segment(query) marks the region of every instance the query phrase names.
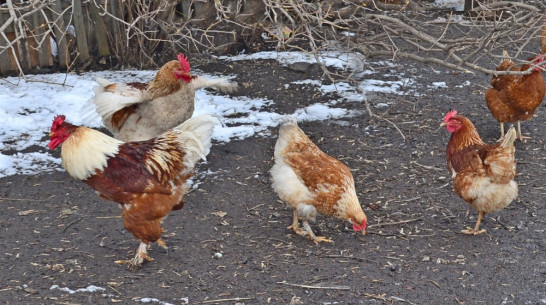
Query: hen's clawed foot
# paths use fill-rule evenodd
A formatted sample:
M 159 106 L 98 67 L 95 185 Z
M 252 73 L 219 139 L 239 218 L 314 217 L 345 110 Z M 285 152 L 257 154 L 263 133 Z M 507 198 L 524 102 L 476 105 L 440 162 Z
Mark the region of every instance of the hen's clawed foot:
M 479 235 L 484 233 L 487 231 L 484 229 L 480 230 L 474 229 L 476 228 L 467 227 L 467 229 L 460 231 L 464 234 L 473 235 Z
M 306 236 L 308 235 L 306 231 L 302 229 L 297 225 L 296 226 L 292 225 L 287 228 L 289 229 L 293 229 L 295 233 L 302 236 Z
M 118 260 L 114 262 L 119 265 L 127 264 L 128 268 L 132 270 L 135 270 L 139 268 L 145 260 L 148 261 L 153 261 L 153 258 L 150 257 L 147 252 L 147 244 L 141 242 L 137 250 L 137 252 L 134 258 L 129 260 Z
M 156 241 L 159 246 L 167 251 L 168 251 L 168 246 L 167 246 L 165 241 L 164 241 L 160 238 Z
M 527 140 L 532 138 L 529 136 L 523 136 L 522 134 L 518 134 L 517 137 L 518 140 L 522 142 L 525 142 L 523 141 Z
M 321 236 L 315 236 L 313 237 L 309 236 L 309 238 L 313 240 L 314 243 L 318 245 L 321 242 L 333 243 L 333 240 L 329 238 Z

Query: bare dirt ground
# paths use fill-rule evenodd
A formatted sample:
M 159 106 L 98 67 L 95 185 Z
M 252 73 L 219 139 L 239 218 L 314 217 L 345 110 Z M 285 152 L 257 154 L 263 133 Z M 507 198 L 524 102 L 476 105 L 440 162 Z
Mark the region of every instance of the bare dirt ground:
M 348 223 L 321 216 L 313 226 L 317 233 L 332 238 L 335 243 L 316 245 L 288 230 L 292 214 L 271 189 L 269 173 L 277 130 L 272 128 L 272 136 L 250 138 L 225 144 L 215 143 L 206 163 L 199 167 L 201 183 L 199 188 L 186 196 L 186 206 L 168 217 L 164 224 L 168 253 L 154 245 L 150 255 L 156 259 L 134 272 L 116 264 L 114 260 L 132 257 L 138 243 L 123 227 L 118 205 L 99 199 L 89 187 L 61 172 L 0 178 L 1 240 L 0 303 L 9 304 L 169 304 L 535 304 L 546 304 L 546 210 L 544 202 L 546 174 L 546 136 L 542 129 L 546 122 L 546 112 L 542 105 L 532 120 L 522 124 L 524 132 L 533 137 L 525 143 L 516 142 L 520 197 L 505 210 L 486 216 L 482 227 L 488 234 L 470 237 L 459 232 L 466 227 L 474 225 L 478 214 L 454 193 L 446 168 L 444 154 L 449 135 L 445 129 L 437 130 L 444 114 L 453 107 L 474 121 L 483 139 L 490 143 L 499 136 L 499 127 L 486 107 L 483 94 L 491 76 L 454 73 L 443 69 L 409 62 L 384 70 L 384 75 L 404 73 L 416 76 L 415 94 L 399 95 L 377 93 L 368 95 L 371 110 L 397 125 L 405 138 L 386 120 L 370 119 L 363 102 L 339 103 L 340 107 L 360 111 L 360 115 L 345 119 L 301 123 L 300 127 L 325 151 L 346 163 L 353 172 L 359 197 L 369 220 L 367 236 L 354 233 Z M 337 98 L 335 93 L 324 95 L 311 85 L 292 85 L 287 90 L 282 85 L 296 80 L 321 78 L 320 68 L 311 66 L 303 72 L 281 66 L 274 60 L 228 62 L 204 60 L 193 65 L 203 71 L 236 74 L 241 87 L 239 95 L 267 98 L 276 102 L 269 111 L 289 113 L 302 106 Z M 432 82 L 446 82 L 446 88 L 431 87 Z M 391 103 L 387 109 L 373 106 L 386 102 Z M 222 253 L 222 258 L 214 258 L 214 253 Z M 102 288 L 94 291 L 90 285 Z M 467 80 L 470 85 L 460 87 Z

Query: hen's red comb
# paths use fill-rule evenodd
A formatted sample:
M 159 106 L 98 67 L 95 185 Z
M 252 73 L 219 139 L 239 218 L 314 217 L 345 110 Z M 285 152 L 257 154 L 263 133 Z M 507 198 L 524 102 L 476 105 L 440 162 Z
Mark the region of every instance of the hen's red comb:
M 453 116 L 457 115 L 457 111 L 456 110 L 452 110 L 450 111 L 445 115 L 444 120 L 445 123 L 449 122 L 449 121 Z
M 183 71 L 187 73 L 188 72 L 190 71 L 190 66 L 186 56 L 180 53 L 177 56 L 178 61 L 179 61 L 182 66 Z

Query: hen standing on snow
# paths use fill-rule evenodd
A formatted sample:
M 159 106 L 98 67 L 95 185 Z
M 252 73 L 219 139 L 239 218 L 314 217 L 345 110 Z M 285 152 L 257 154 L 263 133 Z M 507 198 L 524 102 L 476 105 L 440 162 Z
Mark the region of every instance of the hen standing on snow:
M 457 111 L 453 110 L 446 114 L 440 126 L 445 126 L 451 134 L 446 150 L 447 164 L 448 169 L 454 180 L 454 189 L 459 196 L 479 212 L 478 218 L 474 229 L 468 228 L 462 232 L 466 234 L 481 234 L 486 230 L 479 230 L 480 223 L 484 214 L 500 210 L 509 205 L 518 195 L 518 186 L 514 180 L 516 168 L 514 142 L 516 138 L 516 131 L 512 126 L 501 143 L 490 145 L 484 144 L 471 121 L 461 115 L 457 115 Z
M 194 168 L 199 159 L 205 159 L 211 147 L 211 136 L 217 119 L 211 116 L 199 116 L 188 120 L 179 126 L 147 141 L 125 143 L 93 129 L 73 125 L 65 121 L 65 116 L 60 115 L 55 118 L 51 127 L 49 148 L 53 149 L 62 144 L 61 149 L 62 164 L 69 175 L 84 182 L 90 186 L 104 199 L 121 204 L 125 228 L 141 241 L 134 259 L 127 261 L 117 261 L 121 263 L 129 263 L 130 268 L 138 266 L 145 260 L 151 260 L 146 251 L 154 241 L 163 247 L 167 248 L 161 237 L 162 232 L 161 221 L 171 210 L 181 209 L 184 204 L 183 196 L 189 188 L 187 181 L 193 174 Z
M 349 169 L 343 163 L 321 151 L 304 133 L 298 126 L 295 117 L 287 117 L 281 124 L 274 154 L 275 163 L 271 170 L 273 187 L 281 199 L 293 208 L 293 223 L 289 228 L 293 229 L 297 234 L 308 237 L 316 243 L 323 242 L 333 242 L 330 238 L 315 236 L 307 221 L 315 221 L 317 212 L 348 221 L 352 224 L 355 231 L 361 231 L 365 234 L 367 219 L 361 207 L 356 194 L 353 177 Z M 302 220 L 303 230 L 299 228 L 298 219 Z
M 98 86 L 94 88 L 95 95 L 91 102 L 95 107 L 96 112 L 100 115 L 105 126 L 117 139 L 124 141 L 136 141 L 147 140 L 181 124 L 192 116 L 194 109 L 195 90 L 206 87 L 214 87 L 222 92 L 229 93 L 236 91 L 238 85 L 223 79 L 210 80 L 200 76 L 191 76 L 190 71 L 190 66 L 186 57 L 178 53 L 178 59 L 167 62 L 157 73 L 155 77 L 149 84 L 139 83 L 113 83 L 101 78 L 97 78 Z

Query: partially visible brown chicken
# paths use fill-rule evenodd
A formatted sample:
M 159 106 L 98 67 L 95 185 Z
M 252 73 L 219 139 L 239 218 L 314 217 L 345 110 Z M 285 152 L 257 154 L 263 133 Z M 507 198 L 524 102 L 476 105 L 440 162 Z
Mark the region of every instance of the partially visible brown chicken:
M 95 95 L 91 101 L 94 109 L 101 117 L 106 128 L 118 139 L 124 141 L 136 141 L 147 140 L 181 124 L 192 116 L 194 109 L 195 90 L 206 87 L 214 87 L 222 92 L 229 93 L 237 90 L 237 83 L 229 82 L 225 79 L 209 79 L 199 76 L 190 75 L 190 66 L 186 57 L 178 53 L 178 59 L 167 62 L 157 73 L 154 79 L 149 84 L 139 83 L 113 83 L 101 78 L 96 78 L 99 86 L 95 87 Z
M 501 135 L 500 141 L 504 136 L 504 122 L 517 122 L 517 138 L 521 141 L 526 138 L 522 135 L 520 121 L 531 119 L 537 108 L 541 103 L 544 98 L 546 90 L 541 69 L 537 66 L 530 74 L 522 75 L 497 75 L 493 76 L 491 83 L 492 88 L 486 90 L 485 95 L 485 99 L 492 114 L 500 123 Z M 532 67 L 530 64 L 525 64 L 520 67 L 515 64 L 509 57 L 508 53 L 504 50 L 503 55 L 504 59 L 497 68 L 497 71 L 525 71 Z M 542 55 L 540 54 L 528 59 L 535 65 L 540 64 L 543 60 Z
M 315 221 L 317 212 L 348 221 L 352 224 L 355 231 L 361 231 L 364 235 L 367 225 L 367 218 L 361 207 L 356 194 L 353 177 L 349 169 L 343 163 L 321 151 L 304 133 L 298 126 L 295 117 L 287 117 L 281 124 L 274 154 L 275 163 L 271 171 L 273 188 L 282 200 L 293 208 L 293 223 L 289 228 L 293 229 L 297 234 L 308 237 L 316 243 L 323 242 L 333 242 L 330 238 L 315 236 L 307 221 Z M 303 230 L 299 228 L 298 220 L 302 220 Z
M 514 142 L 516 137 L 515 129 L 511 127 L 501 143 L 490 145 L 485 144 L 481 139 L 476 129 L 470 120 L 463 116 L 457 115 L 457 111 L 453 110 L 446 114 L 440 126 L 445 126 L 451 134 L 446 150 L 447 164 L 448 169 L 454 181 L 454 189 L 457 194 L 479 212 L 478 219 L 474 228 L 468 228 L 462 232 L 468 234 L 480 234 L 486 231 L 478 229 L 484 214 L 497 211 L 509 205 L 518 195 L 518 189 L 517 184 L 514 180 L 516 167 Z
M 152 260 L 148 255 L 147 250 L 154 241 L 166 249 L 165 242 L 160 238 L 163 231 L 161 225 L 162 219 L 173 210 L 181 209 L 184 205 L 183 197 L 189 188 L 187 181 L 192 177 L 196 163 L 208 155 L 211 145 L 210 141 L 216 119 L 211 116 L 198 116 L 188 120 L 177 127 L 149 140 L 138 142 L 124 142 L 113 138 L 103 133 L 86 127 L 73 125 L 65 121 L 65 116 L 56 116 L 51 127 L 51 139 L 48 145 L 51 150 L 61 144 L 61 156 L 63 166 L 69 175 L 86 183 L 91 187 L 104 199 L 118 203 L 122 206 L 122 214 L 125 228 L 141 241 L 135 257 L 128 261 L 117 261 L 121 263 L 129 263 L 129 267 L 137 267 L 145 260 Z

